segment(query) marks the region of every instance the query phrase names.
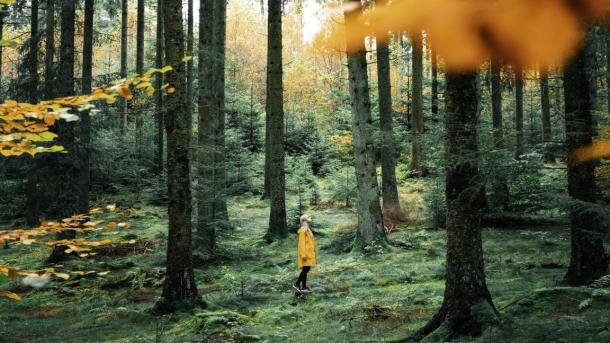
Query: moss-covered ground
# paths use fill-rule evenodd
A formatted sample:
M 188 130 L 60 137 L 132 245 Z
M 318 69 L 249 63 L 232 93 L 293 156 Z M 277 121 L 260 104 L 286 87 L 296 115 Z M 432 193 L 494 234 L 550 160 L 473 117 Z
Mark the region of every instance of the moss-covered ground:
M 54 280 L 40 289 L 33 289 L 12 281 L 0 285 L 0 289 L 9 289 L 23 295 L 23 301 L 0 300 L 0 342 L 366 342 L 394 341 L 406 337 L 432 317 L 442 302 L 444 269 L 445 231 L 426 229 L 421 224 L 403 225 L 389 236 L 395 247 L 389 250 L 346 253 L 357 218 L 352 208 L 319 208 L 309 211 L 314 220 L 319 254 L 319 265 L 310 272 L 309 285 L 315 293 L 304 297 L 295 297 L 290 288 L 298 273 L 295 260 L 296 236 L 268 245 L 263 242 L 268 213 L 266 203 L 253 196 L 240 196 L 230 200 L 230 214 L 234 229 L 221 235 L 218 260 L 196 268 L 197 282 L 208 307 L 192 313 L 178 313 L 171 316 L 155 317 L 148 312 L 161 292 L 160 273 L 163 269 L 167 218 L 165 208 L 145 204 L 129 209 L 122 208 L 105 219 L 130 222 L 131 227 L 117 235 L 117 240 L 136 239 L 142 240 L 135 249 L 102 253 L 92 259 L 68 259 L 60 269 L 67 271 L 98 271 L 64 281 Z M 610 336 L 610 289 L 562 288 L 560 284 L 569 256 L 569 232 L 567 227 L 548 226 L 505 229 L 486 228 L 483 233 L 488 286 L 502 315 L 496 325 L 488 327 L 481 337 L 462 341 L 503 342 L 609 342 Z M 45 246 L 16 246 L 0 251 L 0 262 L 27 268 L 40 268 L 50 251 Z M 423 205 L 417 183 L 402 189 L 402 199 L 414 216 L 422 218 Z M 99 199 L 101 204 L 120 201 L 115 198 Z

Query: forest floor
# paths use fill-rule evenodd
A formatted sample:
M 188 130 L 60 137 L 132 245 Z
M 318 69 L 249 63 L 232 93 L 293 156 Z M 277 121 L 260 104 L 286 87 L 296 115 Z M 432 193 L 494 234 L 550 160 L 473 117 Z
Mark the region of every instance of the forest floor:
M 445 232 L 416 226 L 400 226 L 389 237 L 396 247 L 388 251 L 372 251 L 366 254 L 347 252 L 356 220 L 354 209 L 338 208 L 320 208 L 309 212 L 314 220 L 319 254 L 317 267 L 311 271 L 308 283 L 315 293 L 304 297 L 296 298 L 290 288 L 298 273 L 295 260 L 296 236 L 268 245 L 262 242 L 267 220 L 267 204 L 253 196 L 240 196 L 230 200 L 230 212 L 234 229 L 220 237 L 219 257 L 215 263 L 196 269 L 196 278 L 207 307 L 192 314 L 179 313 L 172 316 L 156 317 L 148 312 L 160 294 L 165 249 L 166 213 L 165 208 L 142 204 L 134 208 L 120 208 L 103 219 L 129 222 L 131 227 L 121 234 L 123 240 L 137 240 L 136 244 L 115 246 L 90 259 L 68 259 L 63 265 L 62 271 L 85 271 L 84 275 L 65 281 L 54 280 L 41 289 L 32 289 L 12 281 L 0 286 L 17 292 L 23 297 L 22 301 L 0 300 L 0 342 L 330 342 L 386 342 L 406 337 L 433 316 L 443 300 Z M 488 327 L 480 338 L 465 341 L 496 342 L 610 342 L 610 288 L 567 288 L 559 286 L 567 265 L 569 253 L 568 227 L 547 226 L 504 229 L 486 228 L 483 232 L 487 281 L 496 305 L 502 315 L 497 323 Z M 34 269 L 40 267 L 50 251 L 46 246 L 23 245 L 0 251 L 1 262 Z M 424 211 L 420 190 L 426 186 L 424 181 L 405 185 L 401 190 L 402 201 L 414 212 Z M 111 197 L 100 201 L 100 205 L 121 200 Z

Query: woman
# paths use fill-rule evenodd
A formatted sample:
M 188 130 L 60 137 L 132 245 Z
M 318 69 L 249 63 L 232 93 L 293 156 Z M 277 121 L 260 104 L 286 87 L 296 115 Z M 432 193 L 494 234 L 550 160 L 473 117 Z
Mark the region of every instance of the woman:
M 297 291 L 303 293 L 308 293 L 312 291 L 307 286 L 307 274 L 312 266 L 316 266 L 317 262 L 316 257 L 316 247 L 314 235 L 310 228 L 311 219 L 305 214 L 300 217 L 300 227 L 298 231 L 298 247 L 297 249 L 298 259 L 297 263 L 298 267 L 302 269 L 297 281 L 292 287 Z

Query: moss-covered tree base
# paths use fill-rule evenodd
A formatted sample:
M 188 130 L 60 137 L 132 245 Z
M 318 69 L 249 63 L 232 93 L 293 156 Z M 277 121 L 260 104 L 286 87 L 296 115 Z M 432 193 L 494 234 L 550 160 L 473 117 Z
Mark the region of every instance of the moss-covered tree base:
M 155 315 L 163 315 L 178 312 L 191 312 L 197 309 L 204 308 L 207 306 L 204 300 L 201 297 L 198 296 L 187 299 L 177 300 L 169 300 L 163 297 L 162 297 L 156 302 L 150 312 Z

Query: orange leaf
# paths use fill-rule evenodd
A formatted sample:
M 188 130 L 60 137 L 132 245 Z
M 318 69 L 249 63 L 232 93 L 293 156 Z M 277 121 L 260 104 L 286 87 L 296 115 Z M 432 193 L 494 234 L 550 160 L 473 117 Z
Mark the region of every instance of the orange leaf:
M 116 222 L 109 222 L 106 226 L 106 228 L 110 229 L 114 229 L 118 227 L 116 226 L 118 226 Z
M 570 162 L 575 165 L 577 165 L 589 162 L 610 156 L 610 139 L 604 139 L 595 142 L 587 147 L 580 148 L 572 152 L 570 156 Z

